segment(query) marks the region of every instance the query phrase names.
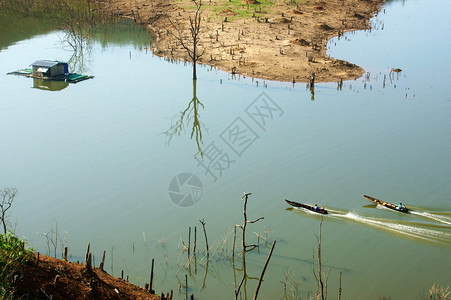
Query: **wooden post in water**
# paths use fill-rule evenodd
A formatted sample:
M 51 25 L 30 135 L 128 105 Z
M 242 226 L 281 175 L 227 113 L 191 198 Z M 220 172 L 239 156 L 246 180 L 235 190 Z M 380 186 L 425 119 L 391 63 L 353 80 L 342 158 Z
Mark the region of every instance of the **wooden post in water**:
M 153 285 L 154 269 L 154 259 L 152 259 L 151 269 L 150 280 L 149 289 L 150 293 L 154 294 L 156 292 L 153 289 Z
M 188 260 L 190 256 L 190 250 L 191 242 L 190 244 L 191 234 L 191 227 L 189 227 L 189 231 L 188 244 Z
M 189 276 L 185 275 L 185 299 L 188 300 L 188 277 Z
M 234 262 L 235 255 L 234 250 L 235 252 L 236 235 L 236 227 L 238 226 L 235 226 L 234 231 L 234 236 L 232 250 L 232 256 Z
M 197 239 L 197 228 L 195 225 L 194 230 L 194 241 L 193 254 L 196 255 Z
M 63 260 L 66 261 L 67 261 L 67 257 L 68 249 L 66 246 L 64 249 Z

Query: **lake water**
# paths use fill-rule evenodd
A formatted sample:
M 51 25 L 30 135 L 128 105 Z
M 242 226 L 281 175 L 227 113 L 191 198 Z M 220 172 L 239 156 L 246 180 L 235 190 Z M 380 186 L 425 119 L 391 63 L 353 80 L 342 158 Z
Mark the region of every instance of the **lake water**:
M 234 225 L 243 223 L 243 192 L 252 192 L 248 205 L 248 218 L 252 220 L 264 215 L 263 219 L 247 227 L 247 243 L 259 243 L 260 247 L 246 254 L 248 278 L 245 286 L 248 298 L 252 298 L 272 240 L 278 240 L 259 295 L 264 299 L 283 298 L 285 280 L 288 299 L 294 294 L 305 297 L 316 292 L 316 282 L 312 272 L 312 255 L 316 248 L 321 217 L 301 210 L 289 209 L 285 199 L 323 206 L 333 212 L 322 219 L 322 260 L 325 271 L 330 270 L 328 289 L 330 299 L 337 296 L 341 271 L 343 299 L 424 299 L 432 284 L 449 285 L 451 281 L 451 151 L 451 96 L 448 87 L 451 70 L 448 14 L 451 4 L 445 0 L 389 1 L 372 21 L 374 30 L 349 33 L 328 43 L 330 55 L 360 65 L 368 72 L 363 78 L 345 82 L 340 91 L 335 83 L 316 84 L 314 95 L 301 82 L 294 85 L 248 78 L 237 78 L 209 67 L 199 67 L 196 87 L 191 79 L 191 67 L 182 63 L 171 63 L 149 53 L 150 34 L 140 28 L 129 24 L 106 34 L 99 34 L 83 57 L 82 71 L 96 78 L 79 83 L 55 88 L 28 78 L 6 75 L 39 59 L 69 60 L 73 52 L 60 46 L 64 34 L 35 21 L 21 20 L 21 28 L 3 19 L 0 23 L 0 187 L 15 186 L 20 190 L 11 215 L 16 232 L 26 237 L 41 254 L 54 250 L 44 235 L 57 231 L 67 245 L 73 261 L 82 261 L 89 241 L 98 266 L 103 252 L 107 251 L 106 270 L 118 277 L 123 269 L 132 282 L 143 286 L 149 279 L 151 259 L 155 258 L 155 288 L 157 292 L 173 289 L 178 299 L 184 297 L 182 286 L 188 273 L 189 292 L 199 299 L 232 298 L 243 273 L 232 267 L 231 253 Z M 401 202 L 415 210 L 415 214 L 403 214 L 371 207 L 362 193 L 394 203 Z M 197 259 L 189 264 L 181 242 L 188 243 L 188 228 L 192 227 L 191 244 L 195 225 L 197 229 Z M 210 262 L 206 263 L 201 219 L 205 219 L 211 253 Z M 403 72 L 390 74 L 390 68 L 400 68 Z M 241 259 L 236 259 L 236 268 L 241 268 Z

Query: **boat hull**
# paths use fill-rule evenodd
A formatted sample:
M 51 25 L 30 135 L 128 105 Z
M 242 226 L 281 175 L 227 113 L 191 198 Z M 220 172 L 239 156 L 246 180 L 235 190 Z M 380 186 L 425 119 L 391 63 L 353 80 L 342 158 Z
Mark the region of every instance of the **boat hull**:
M 296 202 L 285 199 L 285 201 L 289 204 L 294 207 L 300 207 L 311 211 L 316 213 L 323 214 L 328 214 L 328 212 L 327 210 L 323 208 L 319 208 L 318 210 L 315 210 L 315 207 L 309 205 Z
M 410 210 L 408 208 L 404 207 L 403 207 L 400 209 L 398 209 L 398 205 L 393 204 L 376 198 L 370 196 L 364 195 L 363 196 L 364 198 L 374 203 L 399 212 L 405 213 L 409 213 Z

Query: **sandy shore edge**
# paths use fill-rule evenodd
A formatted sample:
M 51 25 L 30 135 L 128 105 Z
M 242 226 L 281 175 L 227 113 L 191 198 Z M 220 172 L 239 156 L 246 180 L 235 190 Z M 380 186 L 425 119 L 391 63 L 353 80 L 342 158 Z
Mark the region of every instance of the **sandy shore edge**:
M 261 79 L 288 82 L 308 82 L 314 72 L 316 82 L 334 82 L 359 78 L 365 73 L 364 69 L 347 61 L 334 59 L 326 55 L 326 45 L 329 40 L 348 31 L 370 29 L 370 20 L 380 9 L 385 0 L 324 0 L 320 1 L 310 0 L 295 4 L 275 0 L 272 4 L 259 4 L 247 5 L 225 0 L 203 0 L 201 9 L 202 13 L 201 33 L 199 47 L 204 53 L 198 62 L 234 74 Z M 115 0 L 104 4 L 104 9 L 122 17 L 130 18 L 152 31 L 155 37 L 151 46 L 154 54 L 163 57 L 185 61 L 191 61 L 177 38 L 172 23 L 179 24 L 183 30 L 183 37 L 188 43 L 192 40 L 189 34 L 189 16 L 194 16 L 194 7 L 192 0 L 155 0 L 151 2 L 144 0 Z

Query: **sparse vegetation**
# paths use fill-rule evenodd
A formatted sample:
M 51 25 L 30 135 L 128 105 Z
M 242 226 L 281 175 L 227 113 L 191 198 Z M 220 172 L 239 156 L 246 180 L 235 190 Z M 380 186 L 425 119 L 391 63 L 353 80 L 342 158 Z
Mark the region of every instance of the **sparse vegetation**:
M 429 299 L 432 300 L 446 300 L 451 299 L 451 291 L 448 285 L 445 289 L 445 287 L 441 286 L 438 284 L 434 283 L 430 290 L 429 291 Z
M 8 223 L 9 211 L 11 208 L 17 194 L 17 190 L 16 188 L 12 188 L 6 187 L 8 188 L 1 189 L 0 192 L 0 219 L 5 235 L 7 232 L 7 227 Z
M 10 232 L 0 235 L 0 299 L 13 299 L 14 293 L 14 283 L 17 279 L 19 275 L 17 271 L 18 266 L 32 259 L 33 255 L 33 249 L 27 248 L 26 240 L 20 239 Z

